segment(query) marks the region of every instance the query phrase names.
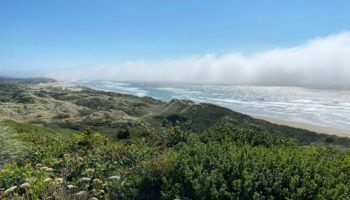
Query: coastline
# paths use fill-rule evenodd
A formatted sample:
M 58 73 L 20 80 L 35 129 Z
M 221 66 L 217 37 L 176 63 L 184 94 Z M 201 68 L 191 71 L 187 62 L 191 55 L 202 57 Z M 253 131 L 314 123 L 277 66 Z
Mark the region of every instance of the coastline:
M 318 133 L 322 133 L 330 135 L 335 135 L 341 137 L 350 137 L 350 131 L 334 128 L 316 125 L 310 124 L 308 123 L 298 122 L 283 120 L 271 117 L 266 116 L 248 115 L 254 118 L 263 120 L 272 123 L 280 125 L 283 125 L 296 128 L 305 129 L 314 132 Z M 44 86 L 59 87 L 63 89 L 66 89 L 74 91 L 80 91 L 87 86 L 82 86 L 74 82 L 63 81 L 59 81 L 54 83 L 39 84 L 38 86 Z M 108 92 L 112 92 L 119 93 L 116 91 L 109 90 L 99 89 L 101 88 L 86 87 L 96 90 L 104 91 Z
M 254 118 L 264 120 L 275 124 L 289 126 L 291 127 L 304 129 L 318 133 L 322 133 L 330 135 L 335 135 L 341 137 L 350 137 L 350 131 L 333 128 L 329 127 L 325 127 L 311 124 L 306 123 L 298 122 L 283 120 L 265 116 L 248 115 Z

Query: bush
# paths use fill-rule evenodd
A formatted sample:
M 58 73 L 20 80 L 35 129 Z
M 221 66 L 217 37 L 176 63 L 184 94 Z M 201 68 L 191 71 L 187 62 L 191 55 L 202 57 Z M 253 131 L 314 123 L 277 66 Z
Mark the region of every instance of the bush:
M 120 139 L 126 139 L 130 137 L 130 133 L 129 129 L 125 127 L 126 128 L 120 128 L 117 133 L 117 138 Z
M 247 129 L 228 126 L 216 126 L 199 135 L 195 136 L 178 150 L 172 150 L 165 155 L 169 161 L 172 170 L 167 174 L 163 174 L 161 191 L 163 199 L 172 199 L 176 198 L 183 199 L 350 199 L 350 185 L 348 181 L 350 177 L 350 152 L 341 152 L 331 147 L 323 148 L 317 148 L 313 147 L 307 148 L 296 146 L 294 142 L 280 137 L 254 131 Z
M 59 114 L 54 117 L 56 119 L 63 119 L 70 118 L 70 115 L 68 114 Z
M 249 129 L 223 125 L 215 126 L 201 133 L 192 135 L 176 126 L 169 126 L 160 133 L 150 129 L 148 125 L 138 121 L 130 137 L 126 142 L 114 140 L 87 128 L 82 132 L 78 132 L 67 129 L 53 129 L 8 121 L 3 124 L 23 133 L 16 136 L 20 140 L 31 146 L 33 150 L 26 154 L 22 158 L 0 170 L 0 188 L 8 192 L 0 191 L 0 199 L 10 199 L 15 196 L 28 199 L 89 199 L 94 197 L 100 199 L 285 199 L 350 199 L 350 151 L 340 151 L 330 146 L 321 148 L 311 146 L 307 148 L 296 145 L 294 141 L 281 137 L 259 132 Z M 142 137 L 138 141 L 135 136 Z
M 167 115 L 166 120 L 165 119 L 162 123 L 163 126 L 166 126 L 167 122 L 171 122 L 173 126 L 175 126 L 177 122 L 182 123 L 184 123 L 188 121 L 188 118 L 185 117 L 180 114 L 172 114 L 168 116 Z

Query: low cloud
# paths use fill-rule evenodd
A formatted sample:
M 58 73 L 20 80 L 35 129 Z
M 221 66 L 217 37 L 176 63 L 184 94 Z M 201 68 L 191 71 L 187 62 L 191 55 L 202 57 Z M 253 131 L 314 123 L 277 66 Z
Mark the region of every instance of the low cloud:
M 127 81 L 158 82 L 178 82 L 201 83 L 251 84 L 272 85 L 315 85 L 350 86 L 350 32 L 343 33 L 322 38 L 317 38 L 297 47 L 291 48 L 278 48 L 268 51 L 254 53 L 247 56 L 240 53 L 231 53 L 219 56 L 212 54 L 208 54 L 204 56 L 195 56 L 177 60 L 149 61 L 132 61 L 119 65 L 107 65 L 87 67 L 83 69 L 59 70 L 48 72 L 43 75 L 59 79 L 68 80 L 104 80 Z

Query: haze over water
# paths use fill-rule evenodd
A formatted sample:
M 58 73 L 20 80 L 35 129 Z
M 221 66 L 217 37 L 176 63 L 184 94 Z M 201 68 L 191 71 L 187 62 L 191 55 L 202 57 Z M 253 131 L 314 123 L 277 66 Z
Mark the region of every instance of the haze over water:
M 346 130 L 350 130 L 350 88 L 296 87 L 268 86 L 248 86 L 222 85 L 206 84 L 208 85 L 192 84 L 151 83 L 111 82 L 113 81 L 78 81 L 75 83 L 98 89 L 108 90 L 140 96 L 150 96 L 167 102 L 173 98 L 182 99 L 190 99 L 197 103 L 202 102 L 212 103 L 218 105 L 246 114 L 271 117 L 286 120 L 313 124 Z

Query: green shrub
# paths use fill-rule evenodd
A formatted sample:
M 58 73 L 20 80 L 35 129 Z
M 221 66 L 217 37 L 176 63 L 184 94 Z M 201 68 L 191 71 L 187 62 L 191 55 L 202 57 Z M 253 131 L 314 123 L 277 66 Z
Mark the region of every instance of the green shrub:
M 70 115 L 68 114 L 59 114 L 54 117 L 56 119 L 63 119 L 70 118 Z
M 350 185 L 348 181 L 350 177 L 350 153 L 340 151 L 331 147 L 323 148 L 306 148 L 296 146 L 294 142 L 275 136 L 257 132 L 247 129 L 228 126 L 217 126 L 193 138 L 188 143 L 178 150 L 173 150 L 166 155 L 173 170 L 162 178 L 161 188 L 162 198 L 167 199 L 177 198 L 182 199 L 350 199 L 349 193 Z
M 130 132 L 128 128 L 120 128 L 117 133 L 117 138 L 120 139 L 126 139 L 130 137 Z
M 11 127 L 14 131 L 21 132 L 16 138 L 30 146 L 32 150 L 0 169 L 0 199 L 10 199 L 17 196 L 27 199 L 89 199 L 94 197 L 100 199 L 257 199 L 350 199 L 350 151 L 340 151 L 330 146 L 321 148 L 312 146 L 306 148 L 296 145 L 294 141 L 278 136 L 239 127 L 223 125 L 213 127 L 199 134 L 190 135 L 189 132 L 181 130 L 178 125 L 165 127 L 164 132 L 157 132 L 142 122 L 138 122 L 133 128 L 129 139 L 125 141 L 116 141 L 87 127 L 83 132 L 74 131 L 67 129 L 53 129 L 5 120 L 1 125 Z

